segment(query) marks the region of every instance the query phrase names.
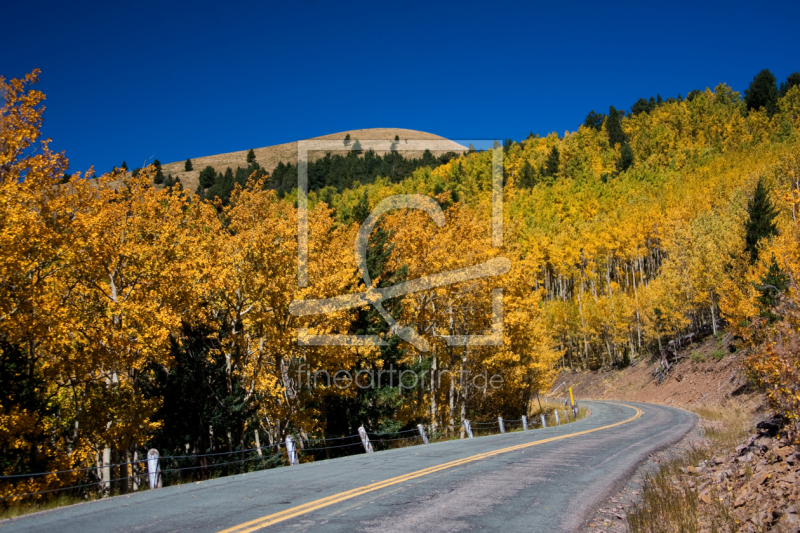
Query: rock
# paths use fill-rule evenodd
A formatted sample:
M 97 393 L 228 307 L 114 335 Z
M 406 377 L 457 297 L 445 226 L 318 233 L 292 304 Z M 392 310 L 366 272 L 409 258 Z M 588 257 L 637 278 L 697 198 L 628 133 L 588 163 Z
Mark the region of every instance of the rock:
M 797 482 L 797 475 L 794 473 L 790 473 L 788 474 L 783 476 L 778 479 L 778 481 L 784 482 L 793 485 Z
M 795 451 L 793 447 L 789 446 L 785 446 L 776 449 L 775 452 L 780 458 L 781 460 L 785 461 L 788 456 L 792 455 Z
M 761 485 L 769 478 L 771 474 L 767 471 L 762 471 L 754 476 L 752 480 L 753 485 L 757 486 Z
M 719 465 L 725 463 L 724 458 L 720 457 L 714 457 L 713 460 L 715 464 Z
M 775 415 L 771 418 L 758 423 L 756 428 L 761 436 L 765 435 L 773 437 L 785 426 L 787 419 L 780 415 Z

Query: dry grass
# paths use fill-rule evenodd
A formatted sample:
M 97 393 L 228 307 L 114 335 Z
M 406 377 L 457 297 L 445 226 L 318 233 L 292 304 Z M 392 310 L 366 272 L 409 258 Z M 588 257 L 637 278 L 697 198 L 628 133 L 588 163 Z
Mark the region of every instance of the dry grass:
M 95 500 L 99 498 L 95 493 L 91 493 L 84 496 L 77 496 L 65 494 L 49 500 L 25 502 L 16 503 L 7 507 L 0 507 L 0 520 L 4 520 L 38 512 Z
M 735 524 L 726 506 L 714 498 L 711 506 L 701 507 L 696 486 L 682 474 L 680 469 L 720 455 L 726 455 L 747 436 L 752 425 L 753 413 L 729 405 L 711 408 L 699 408 L 694 410 L 701 418 L 701 427 L 704 432 L 704 443 L 691 448 L 688 452 L 661 465 L 657 471 L 644 475 L 641 498 L 627 514 L 628 531 L 632 533 L 692 533 L 700 531 L 700 521 L 710 524 L 712 532 L 735 530 Z
M 193 194 L 198 185 L 199 173 L 207 166 L 211 166 L 218 172 L 225 172 L 226 168 L 247 167 L 246 157 L 249 149 L 239 151 L 214 155 L 191 157 L 193 165 L 193 171 L 185 171 L 184 166 L 185 160 L 162 164 L 162 168 L 164 175 L 170 174 L 181 181 L 183 188 Z M 420 131 L 396 128 L 373 128 L 346 131 L 322 136 L 314 138 L 321 140 L 343 140 L 349 134 L 353 140 L 357 139 L 366 140 L 393 140 L 396 136 L 403 140 L 447 140 L 437 135 Z M 277 145 L 253 149 L 258 163 L 271 175 L 278 162 L 297 164 L 297 141 Z M 452 151 L 460 152 L 466 149 L 453 141 Z M 418 157 L 422 154 L 414 152 L 403 152 L 404 157 Z M 309 154 L 311 159 L 325 155 L 321 154 Z M 137 162 L 135 166 L 146 163 Z

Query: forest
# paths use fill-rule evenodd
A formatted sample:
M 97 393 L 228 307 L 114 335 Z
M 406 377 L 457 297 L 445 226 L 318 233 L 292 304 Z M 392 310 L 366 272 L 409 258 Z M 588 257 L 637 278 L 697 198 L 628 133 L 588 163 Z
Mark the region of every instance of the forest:
M 794 282 L 800 271 L 800 73 L 780 84 L 767 69 L 758 74 L 743 95 L 724 84 L 679 98 L 640 100 L 628 111 L 591 112 L 577 131 L 503 142 L 504 230 L 503 248 L 491 246 L 492 150 L 408 160 L 396 153 L 323 157 L 309 166 L 309 286 L 297 287 L 297 167 L 282 164 L 270 175 L 253 160 L 247 169 L 207 175 L 194 195 L 178 186 L 156 164 L 129 174 L 122 168 L 100 176 L 70 171 L 66 154 L 53 152 L 41 134 L 44 94 L 34 88 L 39 72 L 0 82 L 3 101 L 0 140 L 0 496 L 5 505 L 22 494 L 81 484 L 83 472 L 26 477 L 31 472 L 51 472 L 135 461 L 149 447 L 171 457 L 250 449 L 294 435 L 301 442 L 352 434 L 360 424 L 372 431 L 399 432 L 422 423 L 448 432 L 464 419 L 519 418 L 550 387 L 560 368 L 607 369 L 650 358 L 667 360 L 688 336 L 731 330 L 738 350 L 747 350 L 751 379 L 766 390 L 774 408 L 796 421 L 800 407 L 800 363 L 797 355 L 800 291 Z M 394 320 L 426 337 L 431 349 L 423 352 L 398 338 L 372 306 L 303 318 L 289 312 L 292 301 L 362 292 L 365 287 L 352 256 L 357 229 L 377 203 L 395 194 L 422 194 L 436 198 L 447 222 L 439 227 L 424 212 L 405 210 L 384 215 L 368 240 L 367 267 L 376 288 L 504 257 L 512 262 L 508 273 L 407 294 L 384 303 Z M 343 388 L 304 379 L 304 372 L 375 371 L 392 368 L 425 377 L 410 384 Z M 482 334 L 492 328 L 492 290 L 503 288 L 503 344 L 499 346 L 450 346 L 448 336 Z M 385 346 L 302 346 L 296 341 L 301 327 L 315 334 L 380 334 Z M 502 375 L 503 387 L 491 388 L 473 376 Z

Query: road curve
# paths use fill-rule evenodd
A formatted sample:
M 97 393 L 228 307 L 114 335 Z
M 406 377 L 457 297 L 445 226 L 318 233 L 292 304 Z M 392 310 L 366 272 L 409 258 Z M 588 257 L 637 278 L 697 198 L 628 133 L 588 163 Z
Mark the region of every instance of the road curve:
M 0 532 L 56 531 L 60 533 L 83 532 L 183 531 L 241 533 L 253 531 L 343 531 L 388 532 L 485 530 L 558 532 L 576 530 L 603 499 L 627 478 L 650 453 L 676 442 L 694 426 L 697 416 L 678 409 L 634 402 L 586 401 L 592 416 L 564 426 L 391 450 L 193 483 L 61 508 L 0 522 Z

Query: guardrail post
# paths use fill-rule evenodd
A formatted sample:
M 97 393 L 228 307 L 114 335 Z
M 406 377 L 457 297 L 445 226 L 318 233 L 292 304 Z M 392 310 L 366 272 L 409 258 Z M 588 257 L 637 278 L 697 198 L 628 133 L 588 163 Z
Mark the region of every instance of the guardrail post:
M 429 443 L 423 427 L 422 424 L 418 424 L 418 430 L 422 439 L 423 443 L 427 445 Z
M 299 464 L 296 448 L 294 441 L 291 435 L 287 435 L 285 442 L 289 461 L 290 465 L 295 465 Z
M 569 413 L 568 409 L 564 409 L 564 414 L 566 422 L 569 422 L 570 420 Z
M 363 426 L 358 428 L 358 432 L 366 452 L 367 453 L 372 453 L 373 449 L 368 437 L 366 431 Z
M 541 418 L 543 428 L 546 428 L 546 421 L 544 413 L 543 415 L 542 413 Z
M 527 431 L 527 417 L 523 415 L 522 418 L 523 431 Z
M 473 432 L 472 434 L 471 426 L 469 420 L 464 419 L 464 426 L 469 439 L 473 438 Z
M 556 422 L 557 425 L 560 425 L 559 417 L 558 412 L 559 411 L 555 410 L 554 411 Z
M 147 461 L 149 484 L 151 489 L 160 488 L 162 484 L 161 481 L 159 459 L 159 452 L 155 449 L 149 449 L 147 456 Z
M 498 421 L 500 430 L 500 433 L 503 434 L 505 433 L 503 421 L 502 417 L 498 417 Z

